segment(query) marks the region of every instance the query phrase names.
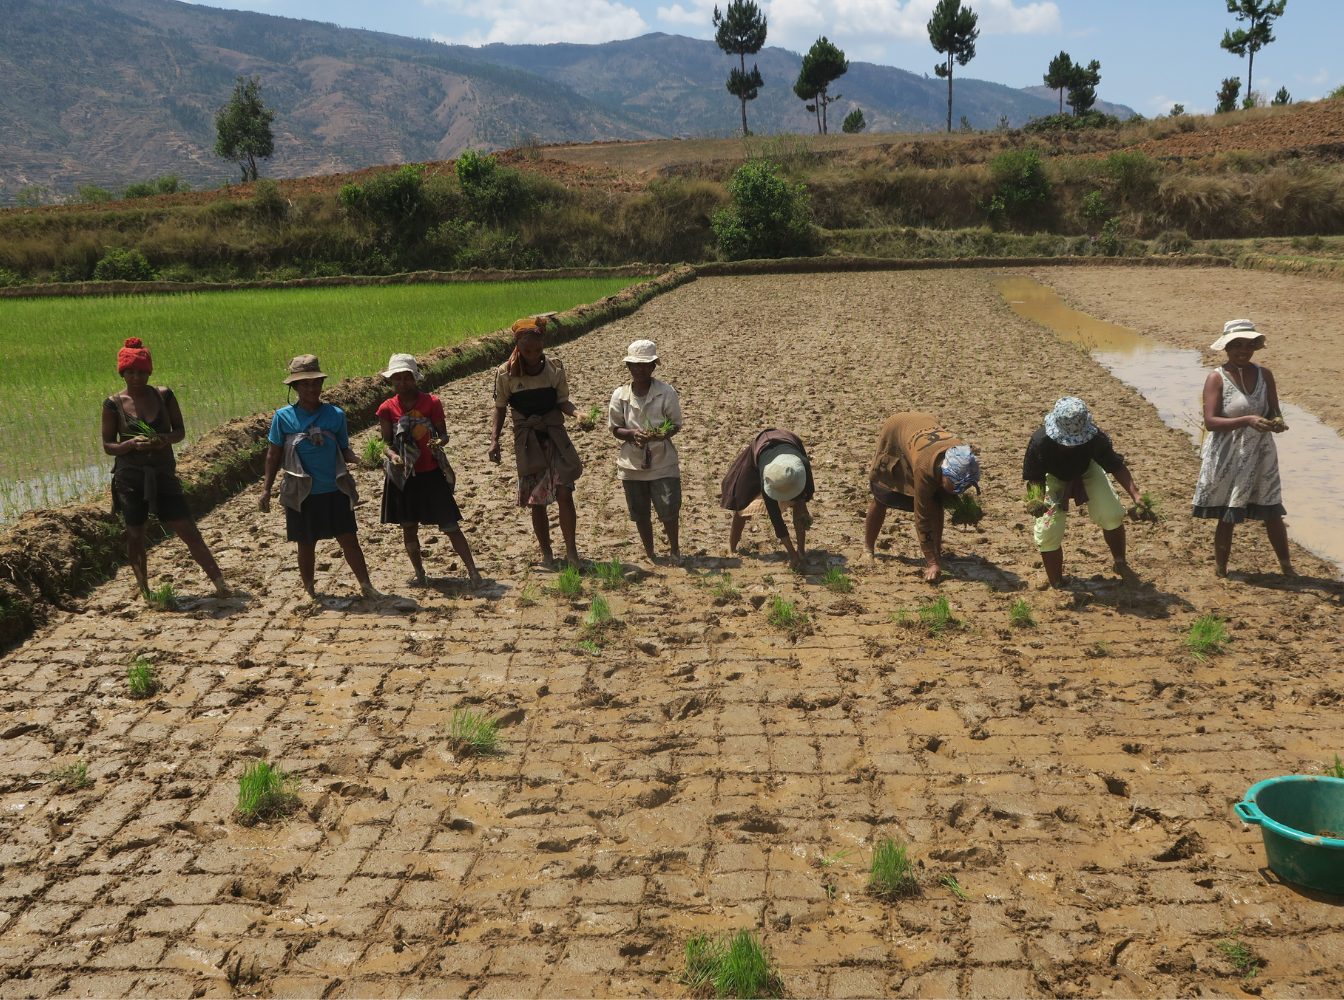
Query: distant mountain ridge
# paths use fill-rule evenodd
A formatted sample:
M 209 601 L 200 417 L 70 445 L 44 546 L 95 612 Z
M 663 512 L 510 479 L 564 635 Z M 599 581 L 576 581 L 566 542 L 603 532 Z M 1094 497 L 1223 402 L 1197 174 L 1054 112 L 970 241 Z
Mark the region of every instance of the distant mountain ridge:
M 233 176 L 232 168 L 213 156 L 213 113 L 227 98 L 237 75 L 260 74 L 266 101 L 276 108 L 276 154 L 264 169 L 275 177 L 324 174 L 379 164 L 452 158 L 465 148 L 502 148 L 532 137 L 547 142 L 635 139 L 734 133 L 740 120 L 737 103 L 723 85 L 733 61 L 709 41 L 658 33 L 600 44 L 454 46 L 328 24 L 163 0 L 0 0 L 0 202 L 13 203 L 19 189 L 33 184 L 68 194 L 78 183 L 114 186 L 175 172 L 199 187 Z M 873 131 L 939 131 L 946 116 L 946 83 L 893 67 L 855 61 L 835 88 L 844 98 L 830 109 L 834 128 L 850 108 L 861 107 Z M 802 58 L 783 48 L 767 47 L 754 57 L 767 83 L 747 112 L 757 133 L 815 131 L 814 118 L 791 92 Z M 964 115 L 974 128 L 993 128 L 1004 116 L 1014 126 L 1057 109 L 1054 99 L 970 77 L 955 79 L 954 123 Z

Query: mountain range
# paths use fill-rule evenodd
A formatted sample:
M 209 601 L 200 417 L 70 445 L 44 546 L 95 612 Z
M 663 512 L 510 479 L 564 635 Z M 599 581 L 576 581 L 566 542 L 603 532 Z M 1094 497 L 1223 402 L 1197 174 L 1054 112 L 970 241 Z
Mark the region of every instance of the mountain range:
M 198 186 L 227 179 L 232 169 L 213 156 L 213 117 L 240 75 L 260 75 L 265 99 L 276 111 L 276 152 L 265 171 L 278 177 L 340 172 L 376 164 L 451 158 L 466 148 L 503 148 L 532 137 L 548 143 L 734 133 L 740 119 L 737 101 L 723 89 L 731 61 L 710 41 L 658 33 L 602 44 L 456 46 L 327 24 L 162 0 L 0 0 L 0 190 L 0 201 L 12 203 L 21 187 L 38 186 L 63 194 L 86 182 L 111 186 L 173 173 Z M 835 88 L 844 96 L 830 111 L 834 124 L 852 107 L 861 107 L 873 130 L 937 131 L 946 114 L 946 83 L 892 67 L 855 61 Z M 813 131 L 814 118 L 791 92 L 802 58 L 786 49 L 767 47 L 754 57 L 767 83 L 747 112 L 754 132 Z M 995 127 L 1003 116 L 1014 126 L 1057 109 L 1051 92 L 1046 96 L 968 77 L 955 80 L 954 122 L 964 115 L 975 128 Z

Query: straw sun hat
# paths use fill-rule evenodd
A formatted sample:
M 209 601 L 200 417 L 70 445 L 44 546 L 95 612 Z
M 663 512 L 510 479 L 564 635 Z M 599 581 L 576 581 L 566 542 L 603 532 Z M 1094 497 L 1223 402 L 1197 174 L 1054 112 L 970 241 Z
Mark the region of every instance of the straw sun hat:
M 1224 350 L 1233 341 L 1239 339 L 1246 339 L 1257 341 L 1257 349 L 1265 347 L 1265 336 L 1257 332 L 1254 322 L 1248 319 L 1237 319 L 1225 323 L 1223 335 L 1211 345 L 1211 350 Z

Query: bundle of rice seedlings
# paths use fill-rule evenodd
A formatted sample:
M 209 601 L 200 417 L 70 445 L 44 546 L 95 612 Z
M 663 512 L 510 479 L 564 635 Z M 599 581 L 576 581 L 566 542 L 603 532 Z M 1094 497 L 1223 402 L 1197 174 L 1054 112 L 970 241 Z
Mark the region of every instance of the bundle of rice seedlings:
M 139 418 L 128 419 L 128 424 L 133 431 L 139 436 L 152 440 L 156 439 L 159 435 L 156 429 Z
M 58 770 L 51 772 L 50 779 L 56 784 L 58 791 L 62 793 L 81 790 L 94 784 L 93 779 L 88 776 L 88 767 L 85 761 L 81 760 Z
M 1031 606 L 1024 598 L 1019 597 L 1011 606 L 1009 612 L 1009 618 L 1010 626 L 1022 628 L 1032 628 L 1036 626 Z
M 133 699 L 143 699 L 151 696 L 160 688 L 156 670 L 150 662 L 143 657 L 139 657 L 129 665 L 127 672 L 128 695 Z
M 823 586 L 836 593 L 849 593 L 852 589 L 852 581 L 842 568 L 831 566 L 824 573 L 821 581 Z
M 793 631 L 800 629 L 806 625 L 808 620 L 805 613 L 797 609 L 796 602 L 789 601 L 776 594 L 772 599 L 768 620 L 774 626 L 783 630 Z
M 983 517 L 983 510 L 976 496 L 968 491 L 957 496 L 953 499 L 944 501 L 943 506 L 950 514 L 950 520 L 953 525 L 962 525 L 975 526 Z
M 582 593 L 583 587 L 582 579 L 579 568 L 569 564 L 560 574 L 557 579 L 556 586 L 557 591 L 567 597 L 577 597 Z
M 1145 492 L 1141 494 L 1139 503 L 1132 506 L 1128 512 L 1129 517 L 1136 522 L 1150 522 L 1154 523 L 1165 519 L 1158 509 L 1158 501 L 1151 493 Z
M 889 838 L 884 838 L 875 845 L 871 861 L 868 885 L 869 892 L 880 897 L 911 895 L 918 891 L 914 862 L 907 854 L 906 845 L 898 843 Z
M 685 968 L 680 980 L 695 995 L 737 999 L 781 997 L 783 993 L 783 984 L 777 968 L 754 931 L 744 928 L 720 938 L 698 933 L 687 941 L 685 949 Z
M 601 594 L 594 593 L 592 600 L 591 607 L 585 618 L 585 624 L 591 628 L 601 626 L 612 620 L 612 616 L 609 604 Z
M 612 590 L 626 587 L 629 583 L 624 574 L 624 569 L 619 557 L 614 557 L 608 562 L 601 562 L 591 565 L 589 572 L 590 576 L 597 578 L 604 589 Z
M 384 460 L 384 449 L 385 443 L 381 435 L 375 435 L 365 444 L 361 457 L 363 463 L 372 468 L 381 467 Z
M 144 599 L 149 606 L 159 611 L 175 611 L 177 607 L 177 591 L 171 583 L 164 583 L 160 587 L 144 591 Z
M 491 755 L 498 752 L 498 721 L 484 712 L 478 712 L 467 709 L 454 710 L 453 716 L 446 726 L 446 733 L 449 749 L 456 754 Z
M 945 596 L 941 596 L 936 599 L 927 603 L 918 610 L 919 621 L 925 626 L 930 637 L 937 637 L 950 628 L 960 627 L 961 621 L 954 616 L 950 609 L 949 602 Z
M 1215 615 L 1207 614 L 1198 618 L 1191 626 L 1186 636 L 1185 643 L 1199 661 L 1206 662 L 1205 655 L 1221 652 L 1228 639 L 1225 620 Z
M 1048 500 L 1043 486 L 1038 483 L 1029 483 L 1026 496 L 1023 502 L 1027 513 L 1034 518 L 1042 517 L 1052 508 Z
M 294 811 L 300 804 L 297 793 L 299 778 L 263 761 L 255 761 L 246 767 L 239 779 L 237 813 L 240 819 L 247 820 L 267 819 Z

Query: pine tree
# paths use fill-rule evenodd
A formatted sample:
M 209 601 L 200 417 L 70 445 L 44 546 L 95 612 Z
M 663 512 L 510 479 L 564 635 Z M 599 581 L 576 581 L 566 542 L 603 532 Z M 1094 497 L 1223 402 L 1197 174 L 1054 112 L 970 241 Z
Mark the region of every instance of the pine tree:
M 975 55 L 975 42 L 979 34 L 977 26 L 978 16 L 970 7 L 963 8 L 960 0 L 939 0 L 927 25 L 930 42 L 935 50 L 946 55 L 946 61 L 935 66 L 936 75 L 948 79 L 948 106 L 947 131 L 952 132 L 953 62 L 965 66 Z
M 1239 77 L 1233 77 L 1223 79 L 1219 92 L 1216 97 L 1217 104 L 1214 113 L 1227 113 L 1236 109 L 1238 96 L 1240 92 L 1241 82 Z
M 1063 98 L 1064 92 L 1070 85 L 1075 67 L 1069 54 L 1062 50 L 1051 62 L 1043 79 L 1046 86 L 1057 90 L 1059 95 L 1059 113 L 1063 114 Z
M 816 107 L 820 114 L 820 130 L 822 134 L 828 133 L 827 106 L 841 99 L 842 95 L 829 96 L 829 86 L 848 71 L 849 63 L 843 52 L 824 36 L 816 41 L 804 57 L 799 82 L 807 81 L 805 88 L 815 88 Z M 798 93 L 797 83 L 794 92 Z
M 219 109 L 215 117 L 217 136 L 214 152 L 217 157 L 235 162 L 240 166 L 243 182 L 258 180 L 257 159 L 269 159 L 274 153 L 274 138 L 270 126 L 277 114 L 261 100 L 259 76 L 247 78 L 238 77 L 233 93 L 228 103 Z
M 1226 0 L 1227 12 L 1235 15 L 1238 22 L 1249 21 L 1249 29 L 1226 30 L 1220 47 L 1241 57 L 1249 57 L 1247 83 L 1248 100 L 1253 99 L 1253 65 L 1255 52 L 1276 40 L 1272 32 L 1272 22 L 1284 14 L 1287 0 Z
M 1095 88 L 1101 80 L 1099 61 L 1093 60 L 1085 67 L 1075 64 L 1068 87 L 1069 94 L 1067 103 L 1073 110 L 1075 116 L 1081 115 L 1092 109 L 1097 99 Z
M 745 70 L 745 55 L 759 52 L 767 38 L 767 19 L 754 0 L 731 0 L 724 15 L 715 5 L 713 13 L 713 24 L 716 30 L 715 41 L 724 53 L 740 55 L 740 68 L 732 70 L 726 84 L 727 90 L 740 100 L 743 134 L 749 135 L 746 112 L 747 101 L 756 99 L 760 88 L 765 84 L 755 63 L 750 73 Z
M 817 134 L 822 132 L 820 106 L 818 102 L 819 87 L 809 74 L 809 66 L 805 56 L 797 81 L 792 85 L 795 95 L 805 102 L 805 109 L 816 116 Z

